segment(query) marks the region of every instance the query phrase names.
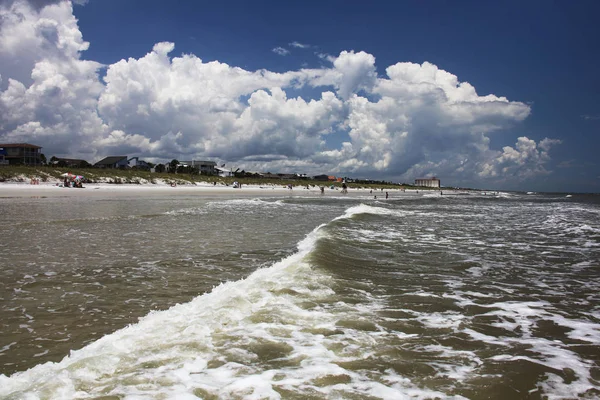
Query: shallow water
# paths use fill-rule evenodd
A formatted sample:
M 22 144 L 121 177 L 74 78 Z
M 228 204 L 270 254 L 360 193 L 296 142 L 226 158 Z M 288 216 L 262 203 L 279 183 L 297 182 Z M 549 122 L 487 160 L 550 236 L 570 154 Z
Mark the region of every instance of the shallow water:
M 282 197 L 226 199 L 197 197 L 93 198 L 0 199 L 1 253 L 0 318 L 0 398 L 123 398 L 140 396 L 154 398 L 452 398 L 491 399 L 600 397 L 600 206 L 597 196 L 499 194 L 460 196 L 392 196 L 388 201 L 354 197 Z

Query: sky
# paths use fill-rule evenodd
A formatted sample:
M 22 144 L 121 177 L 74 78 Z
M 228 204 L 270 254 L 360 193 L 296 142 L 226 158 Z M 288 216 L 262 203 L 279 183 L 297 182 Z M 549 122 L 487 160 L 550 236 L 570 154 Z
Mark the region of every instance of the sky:
M 185 0 L 0 0 L 0 143 L 30 143 L 38 145 L 49 160 L 51 156 L 84 159 L 92 163 L 111 155 L 125 155 L 156 163 L 177 160 L 214 160 L 228 168 L 277 173 L 323 174 L 412 184 L 416 178 L 438 176 L 444 186 L 527 191 L 600 192 L 600 165 L 596 154 L 600 144 L 600 25 L 596 21 L 600 8 L 598 1 L 392 1 L 237 1 L 217 2 Z

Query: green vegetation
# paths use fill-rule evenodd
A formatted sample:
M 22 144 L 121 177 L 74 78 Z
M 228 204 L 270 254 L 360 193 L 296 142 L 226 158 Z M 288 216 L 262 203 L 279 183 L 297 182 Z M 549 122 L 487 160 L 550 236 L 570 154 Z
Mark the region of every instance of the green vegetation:
M 184 173 L 170 173 L 160 172 L 152 173 L 148 171 L 132 169 L 108 169 L 86 168 L 74 168 L 47 166 L 36 167 L 28 166 L 6 166 L 0 168 L 0 182 L 27 182 L 31 179 L 36 178 L 43 182 L 62 182 L 61 174 L 66 173 L 85 176 L 85 183 L 139 184 L 156 184 L 160 182 L 173 183 L 180 185 L 194 185 L 200 183 L 205 183 L 221 185 L 232 185 L 235 180 L 245 185 L 268 185 L 285 186 L 290 184 L 296 187 L 308 187 L 331 186 L 341 188 L 342 184 L 338 182 L 318 181 L 307 179 L 266 179 L 258 177 L 223 177 Z M 399 189 L 413 186 L 381 182 L 363 182 L 347 183 L 348 188 L 389 189 Z M 427 188 L 416 188 L 420 190 Z

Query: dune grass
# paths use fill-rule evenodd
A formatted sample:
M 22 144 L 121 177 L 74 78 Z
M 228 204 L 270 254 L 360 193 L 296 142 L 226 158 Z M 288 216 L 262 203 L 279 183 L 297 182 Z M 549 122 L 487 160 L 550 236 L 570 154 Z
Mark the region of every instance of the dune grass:
M 2 166 L 0 170 L 0 182 L 27 182 L 35 177 L 42 182 L 62 182 L 61 174 L 66 173 L 84 176 L 87 183 L 138 184 L 156 184 L 160 182 L 175 183 L 179 185 L 191 185 L 203 183 L 222 185 L 232 185 L 235 180 L 243 184 L 258 185 L 267 185 L 286 186 L 290 184 L 296 187 L 306 186 L 313 187 L 324 186 L 328 187 L 332 185 L 341 189 L 342 183 L 310 180 L 294 180 L 266 179 L 258 177 L 225 177 L 179 173 L 154 173 L 147 171 L 131 169 L 68 168 L 44 166 Z M 347 183 L 348 188 L 393 189 L 401 189 L 407 187 L 396 184 L 386 183 Z

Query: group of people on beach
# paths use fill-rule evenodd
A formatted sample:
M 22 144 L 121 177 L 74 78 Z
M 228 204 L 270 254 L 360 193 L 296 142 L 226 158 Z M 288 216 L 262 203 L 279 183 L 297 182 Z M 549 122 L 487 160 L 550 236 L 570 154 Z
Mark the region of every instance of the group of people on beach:
M 63 181 L 63 187 L 83 188 L 83 184 L 82 180 L 78 179 L 70 181 L 69 180 L 66 176 Z

